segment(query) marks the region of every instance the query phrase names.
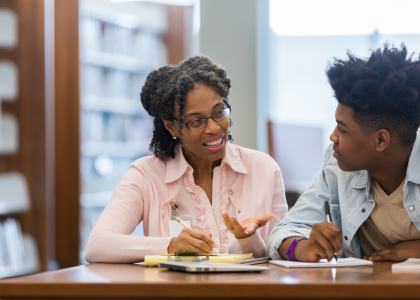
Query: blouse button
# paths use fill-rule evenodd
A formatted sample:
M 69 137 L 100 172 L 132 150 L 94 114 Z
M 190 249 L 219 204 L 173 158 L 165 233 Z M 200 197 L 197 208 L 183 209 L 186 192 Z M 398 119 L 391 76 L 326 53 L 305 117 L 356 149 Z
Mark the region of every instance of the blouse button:
M 412 211 L 414 210 L 414 206 L 410 206 L 409 210 L 410 208 L 410 211 Z
M 237 211 L 239 215 L 241 212 L 242 211 L 238 209 Z
M 345 238 L 343 239 L 348 240 L 348 237 L 346 236 L 343 237 Z
M 231 191 L 230 189 L 229 194 L 232 195 L 233 193 L 232 189 Z
M 214 231 L 212 235 L 213 237 L 217 237 L 218 236 L 218 232 L 216 231 Z
M 362 211 L 363 214 L 366 210 L 364 208 L 360 211 Z

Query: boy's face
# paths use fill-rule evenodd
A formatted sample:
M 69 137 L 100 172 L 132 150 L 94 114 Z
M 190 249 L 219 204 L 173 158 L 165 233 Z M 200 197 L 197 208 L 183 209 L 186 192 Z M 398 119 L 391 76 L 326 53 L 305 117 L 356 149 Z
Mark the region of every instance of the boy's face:
M 333 155 L 337 160 L 338 165 L 342 171 L 349 171 L 368 170 L 374 163 L 377 152 L 376 151 L 376 147 L 374 133 L 371 134 L 363 132 L 362 128 L 353 120 L 353 111 L 350 107 L 340 104 L 338 104 L 335 114 L 337 125 L 330 137 L 330 139 L 334 144 L 333 148 L 334 152 Z

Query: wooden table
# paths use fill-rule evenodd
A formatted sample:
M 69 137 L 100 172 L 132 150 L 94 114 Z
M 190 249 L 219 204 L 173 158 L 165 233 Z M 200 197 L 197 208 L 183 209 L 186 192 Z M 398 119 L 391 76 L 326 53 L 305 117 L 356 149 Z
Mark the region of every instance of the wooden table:
M 0 299 L 129 299 L 209 299 L 213 298 L 224 299 L 260 299 L 264 298 L 281 299 L 407 299 L 420 298 L 420 272 L 392 272 L 390 263 L 375 263 L 373 267 L 366 267 L 327 269 L 289 269 L 270 265 L 270 270 L 259 273 L 201 274 L 192 274 L 169 271 L 161 268 L 148 268 L 133 264 L 94 264 L 8 279 L 0 280 Z

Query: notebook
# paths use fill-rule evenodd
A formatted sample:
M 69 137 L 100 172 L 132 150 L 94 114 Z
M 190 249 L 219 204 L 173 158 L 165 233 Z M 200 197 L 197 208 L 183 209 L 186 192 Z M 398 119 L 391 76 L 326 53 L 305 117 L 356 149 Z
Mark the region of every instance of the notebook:
M 249 265 L 258 264 L 267 263 L 272 259 L 269 257 L 262 257 L 258 258 L 248 259 L 242 260 L 236 263 L 242 264 L 246 264 Z
M 250 253 L 251 254 L 213 254 L 208 256 L 209 262 L 214 263 L 237 263 L 243 260 L 252 259 L 254 254 Z M 146 255 L 143 266 L 157 266 L 161 262 L 168 262 L 168 255 Z M 179 257 L 184 261 L 191 261 L 195 258 L 202 260 L 208 257 L 200 254 L 199 256 L 185 256 Z M 169 255 L 173 261 L 175 259 L 175 255 Z
M 331 268 L 346 267 L 369 266 L 373 266 L 373 262 L 371 261 L 354 258 L 338 258 L 338 260 L 333 259 L 329 262 L 325 259 L 320 260 L 320 262 L 313 263 L 309 262 L 285 261 L 287 260 L 274 260 L 268 262 L 271 264 L 278 265 L 283 267 L 292 268 Z

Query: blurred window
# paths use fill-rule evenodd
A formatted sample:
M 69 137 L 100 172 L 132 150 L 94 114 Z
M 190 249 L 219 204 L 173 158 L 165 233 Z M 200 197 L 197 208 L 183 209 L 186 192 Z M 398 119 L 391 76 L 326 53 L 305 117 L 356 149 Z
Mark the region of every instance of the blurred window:
M 416 58 L 420 49 L 420 27 L 418 23 L 418 12 L 420 8 L 420 1 L 396 0 L 270 0 L 269 5 L 269 83 L 268 119 L 278 124 L 300 126 L 295 128 L 317 128 L 322 130 L 320 143 L 307 145 L 304 149 L 306 159 L 320 162 L 319 170 L 323 159 L 319 156 L 319 146 L 323 150 L 330 144 L 329 137 L 335 126 L 335 109 L 337 104 L 325 73 L 328 63 L 333 61 L 333 57 L 346 58 L 347 49 L 359 56 L 368 57 L 373 49 L 377 48 L 387 41 L 397 46 L 404 42 L 410 52 L 416 52 Z M 314 175 L 302 170 L 298 173 L 288 174 L 279 161 L 283 172 L 286 188 L 300 186 L 299 190 L 303 191 L 311 182 Z M 302 144 L 300 131 L 294 134 L 290 132 L 286 137 L 274 136 L 274 139 L 282 139 L 280 144 L 290 146 Z M 292 155 L 286 159 L 293 165 L 293 159 L 297 161 L 302 158 Z M 299 184 L 292 183 L 296 177 L 300 178 Z

